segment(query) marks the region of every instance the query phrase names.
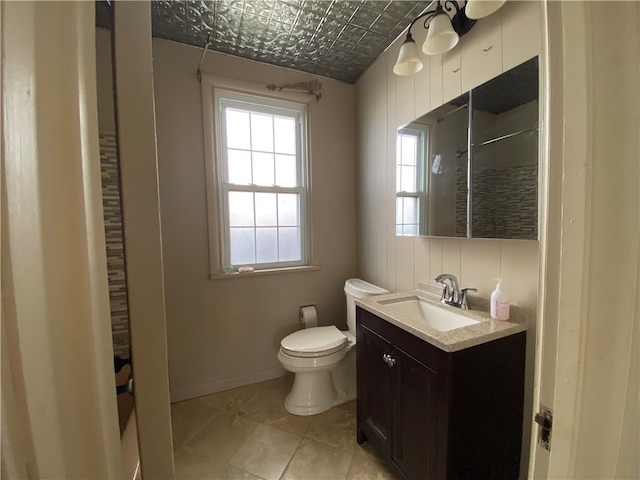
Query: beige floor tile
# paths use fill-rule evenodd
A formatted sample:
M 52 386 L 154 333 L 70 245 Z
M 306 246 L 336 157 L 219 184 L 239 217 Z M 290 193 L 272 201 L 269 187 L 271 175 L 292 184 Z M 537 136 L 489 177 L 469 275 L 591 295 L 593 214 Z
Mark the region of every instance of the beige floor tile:
M 236 412 L 245 409 L 247 404 L 249 404 L 256 395 L 258 391 L 258 387 L 254 384 L 245 386 L 224 391 L 201 397 L 198 399 L 203 403 L 210 406 L 218 408 L 224 411 L 229 411 Z
M 356 438 L 356 416 L 352 413 L 345 409 L 337 408 L 333 408 L 320 414 L 312 416 L 312 421 L 307 430 L 305 437 L 342 450 L 353 452 L 357 445 Z
M 180 446 L 193 437 L 199 431 L 217 414 L 222 410 L 205 404 L 196 399 L 175 403 L 171 405 L 171 415 L 173 438 L 174 446 Z
M 255 404 L 255 409 L 264 413 L 264 415 L 256 415 L 254 409 L 249 415 L 250 418 L 260 418 L 265 425 L 272 426 L 303 437 L 313 420 L 313 416 L 304 416 L 294 415 L 286 411 L 284 404 L 285 393 L 274 391 L 268 391 L 256 397 Z
M 231 458 L 253 431 L 258 424 L 236 414 L 228 412 L 221 412 L 208 423 L 196 435 L 183 445 L 177 448 L 174 455 L 176 467 L 176 477 L 181 478 L 220 478 L 221 473 Z
M 318 415 L 310 416 L 294 416 L 285 411 L 283 401 L 290 389 L 293 376 L 283 377 L 171 405 L 177 479 L 221 480 L 226 479 L 267 480 L 280 478 L 312 480 L 316 478 L 362 480 L 397 480 L 384 461 L 367 441 L 360 447 L 355 441 L 356 423 L 356 401 L 349 402 Z
M 272 427 L 260 424 L 252 434 L 241 446 L 229 461 L 231 465 L 268 480 L 275 480 L 279 479 L 301 440 L 301 437 Z
M 260 384 L 256 384 L 214 394 L 206 397 L 201 397 L 201 401 L 206 404 L 243 417 L 259 423 L 264 423 L 301 436 L 305 433 L 311 421 L 308 417 L 296 416 L 288 413 L 284 408 L 284 400 L 288 392 L 265 387 Z
M 356 448 L 353 459 L 347 476 L 347 480 L 400 480 L 390 468 L 385 461 L 369 442 L 366 442 Z
M 352 460 L 353 454 L 309 439 L 305 437 L 296 451 L 282 477 L 282 480 L 344 480 L 348 472 L 350 464 Z
M 183 445 L 175 449 L 174 453 L 175 471 L 175 476 L 176 480 L 210 480 L 214 480 L 217 476 L 217 471 L 223 469 L 224 465 L 220 466 L 212 465 L 207 454 L 202 452 L 197 449 Z
M 349 412 L 356 417 L 357 413 L 357 404 L 356 400 L 352 400 L 352 401 L 339 405 L 335 408 L 337 408 L 348 411 Z
M 251 474 L 233 466 L 227 465 L 220 473 L 218 479 L 221 480 L 262 480 L 262 478 Z

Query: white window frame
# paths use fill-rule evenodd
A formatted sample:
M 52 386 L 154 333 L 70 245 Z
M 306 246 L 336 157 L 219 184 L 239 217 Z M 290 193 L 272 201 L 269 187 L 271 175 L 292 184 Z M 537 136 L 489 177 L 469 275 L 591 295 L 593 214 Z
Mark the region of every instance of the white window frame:
M 311 250 L 309 176 L 310 169 L 308 139 L 308 106 L 309 98 L 296 93 L 280 92 L 265 95 L 266 88 L 262 85 L 203 73 L 202 81 L 203 119 L 205 147 L 209 238 L 210 278 L 229 278 L 236 268 L 225 267 L 225 260 L 230 257 L 229 246 L 228 210 L 226 206 L 227 196 L 230 187 L 235 191 L 269 192 L 300 193 L 300 222 L 301 260 L 294 261 L 254 264 L 247 265 L 254 267 L 256 273 L 275 273 L 304 269 L 317 270 L 311 264 L 312 254 Z M 298 112 L 299 123 L 298 127 L 301 143 L 297 144 L 298 151 L 296 155 L 299 163 L 298 174 L 298 186 L 289 188 L 248 185 L 240 186 L 227 184 L 223 152 L 225 140 L 217 115 L 220 98 L 227 98 L 250 105 L 252 110 L 259 111 L 261 105 L 272 113 L 278 108 Z
M 426 189 L 425 174 L 427 154 L 429 150 L 428 145 L 428 125 L 413 125 L 398 129 L 398 135 L 410 135 L 418 138 L 417 144 L 418 148 L 416 160 L 416 192 L 396 191 L 396 198 L 409 197 L 417 198 L 418 202 L 418 214 L 417 235 L 424 235 L 426 219 Z M 396 218 L 396 235 L 405 236 L 408 234 L 401 234 L 397 233 L 398 225 L 405 225 L 404 223 L 398 224 Z M 396 159 L 396 175 L 398 175 L 398 163 L 399 159 Z

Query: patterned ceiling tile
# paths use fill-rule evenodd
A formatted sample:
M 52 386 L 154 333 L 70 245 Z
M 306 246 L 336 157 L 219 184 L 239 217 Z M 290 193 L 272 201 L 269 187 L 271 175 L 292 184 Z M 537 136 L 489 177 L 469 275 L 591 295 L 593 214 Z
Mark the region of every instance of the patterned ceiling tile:
M 399 20 L 391 15 L 387 15 L 381 14 L 376 20 L 370 27 L 371 31 L 382 35 L 387 36 L 389 32 L 401 30 L 408 26 L 403 20 Z
M 335 1 L 331 6 L 327 15 L 333 18 L 342 19 L 348 22 L 358 9 L 362 1 Z
M 375 60 L 407 27 L 411 21 L 429 5 L 430 1 L 386 0 L 160 0 L 152 2 L 152 23 L 154 36 L 203 48 L 210 34 L 210 49 L 255 60 L 354 83 Z M 103 7 L 110 2 L 99 1 L 96 10 L 96 23 L 108 27 L 109 8 Z
M 177 1 L 170 5 L 165 2 L 152 2 L 151 6 L 152 12 L 154 35 L 157 31 L 157 36 L 184 43 L 188 43 L 190 39 L 189 36 L 186 7 L 185 2 Z
M 295 23 L 298 16 L 300 12 L 300 2 L 280 1 L 273 4 L 271 19 L 282 24 L 291 25 Z
M 377 6 L 366 5 L 362 5 L 358 10 L 353 17 L 351 21 L 353 24 L 363 28 L 368 29 L 374 24 L 383 13 L 375 7 Z M 378 2 L 369 2 L 372 3 L 380 3 Z

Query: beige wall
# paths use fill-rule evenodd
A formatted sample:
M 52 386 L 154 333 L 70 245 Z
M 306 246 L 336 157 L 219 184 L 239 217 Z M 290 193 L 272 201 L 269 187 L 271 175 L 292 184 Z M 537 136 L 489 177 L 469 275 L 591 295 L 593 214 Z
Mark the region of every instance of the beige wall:
M 196 73 L 202 50 L 154 38 L 154 71 L 166 302 L 171 393 L 174 401 L 204 394 L 283 374 L 276 357 L 281 338 L 299 328 L 298 306 L 316 303 L 320 324 L 334 324 L 346 329 L 345 302 L 343 292 L 344 280 L 355 275 L 354 86 L 319 77 L 322 84 L 322 99 L 309 102 L 313 263 L 321 267 L 316 271 L 210 280 L 208 275 L 209 264 L 201 92 Z M 202 72 L 263 84 L 282 84 L 309 81 L 315 76 L 216 53 L 208 52 L 203 63 Z
M 494 278 L 501 277 L 512 303 L 530 308 L 534 325 L 528 335 L 525 423 L 523 454 L 523 465 L 527 463 L 533 379 L 535 328 L 538 275 L 538 241 L 422 238 L 395 236 L 395 134 L 398 127 L 459 95 L 463 91 L 476 86 L 540 53 L 541 22 L 538 2 L 508 2 L 495 15 L 479 21 L 471 32 L 461 39 L 459 46 L 446 55 L 428 58 L 421 56 L 426 66 L 415 76 L 399 77 L 392 73 L 402 38 L 383 54 L 356 84 L 357 136 L 358 272 L 360 277 L 394 291 L 413 289 L 418 281 L 429 280 L 444 272 L 455 274 L 460 280 L 463 287 L 477 287 L 479 296 L 488 297 L 495 286 Z M 424 30 L 418 27 L 413 33 L 419 46 L 424 36 Z

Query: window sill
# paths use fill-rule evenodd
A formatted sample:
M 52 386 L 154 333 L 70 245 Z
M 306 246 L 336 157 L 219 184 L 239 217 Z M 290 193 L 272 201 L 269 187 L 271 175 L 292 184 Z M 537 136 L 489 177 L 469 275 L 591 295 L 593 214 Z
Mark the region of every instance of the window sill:
M 256 270 L 252 272 L 245 272 L 241 273 L 237 272 L 228 273 L 210 274 L 209 279 L 213 280 L 230 279 L 234 279 L 258 276 L 304 272 L 313 271 L 318 271 L 321 267 L 317 265 L 308 265 L 310 266 L 291 267 Z

